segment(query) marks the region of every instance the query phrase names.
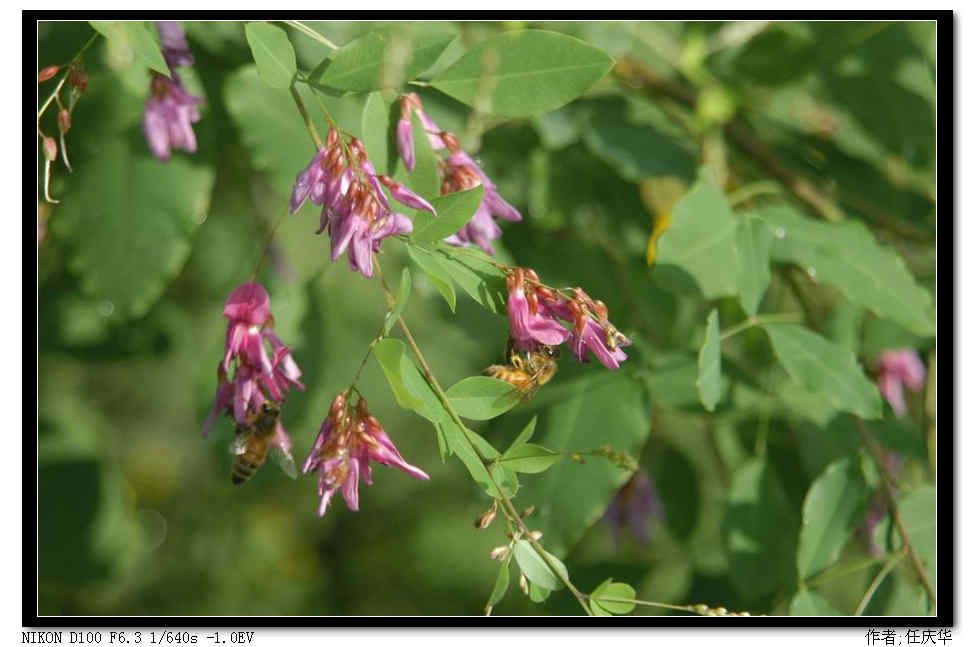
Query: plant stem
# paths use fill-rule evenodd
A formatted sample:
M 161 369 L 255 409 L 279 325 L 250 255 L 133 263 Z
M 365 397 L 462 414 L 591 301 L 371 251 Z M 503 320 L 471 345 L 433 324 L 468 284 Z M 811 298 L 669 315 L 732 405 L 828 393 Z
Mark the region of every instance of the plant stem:
M 482 462 L 487 466 L 487 460 L 470 437 L 470 431 L 457 414 L 438 381 L 427 363 L 406 322 L 402 312 L 397 322 L 418 362 L 424 377 L 453 422 L 461 429 L 466 439 Z M 524 523 L 508 497 L 498 483 L 490 469 L 486 469 L 489 478 L 499 496 L 507 517 L 516 523 L 519 529 L 552 573 L 556 575 L 572 593 L 588 615 L 593 615 L 583 594 L 574 586 L 569 578 L 562 575 L 552 562 L 538 541 L 531 536 L 531 532 Z M 374 259 L 378 276 L 388 304 L 394 303 L 394 298 L 385 281 L 378 259 Z
M 774 323 L 800 323 L 804 318 L 798 313 L 771 313 L 773 314 L 756 315 L 750 316 L 743 321 L 723 331 L 720 336 L 720 340 L 723 341 L 749 328 L 759 325 Z
M 339 47 L 333 43 L 327 38 L 303 23 L 299 21 L 281 21 L 285 24 L 293 28 L 311 38 L 321 43 L 334 50 L 340 49 Z
M 321 139 L 318 134 L 314 124 L 311 119 L 297 90 L 293 81 L 289 87 L 292 97 L 317 150 L 321 150 L 323 146 Z
M 274 223 L 265 243 L 263 251 L 259 258 L 251 277 L 251 281 L 255 281 L 261 269 L 271 247 L 274 238 L 279 227 L 288 213 L 288 209 L 287 206 Z
M 881 570 L 871 583 L 854 612 L 854 616 L 860 616 L 863 612 L 884 579 L 893 569 L 906 553 L 902 550 L 893 556 L 886 562 Z
M 885 465 L 881 451 L 869 430 L 858 416 L 856 419 L 859 431 L 872 458 L 881 472 L 881 478 L 890 507 L 890 515 L 900 535 L 902 543 L 923 586 L 929 597 L 933 606 L 937 606 L 935 591 L 929 579 L 918 555 L 912 544 L 897 505 L 896 498 L 895 480 Z

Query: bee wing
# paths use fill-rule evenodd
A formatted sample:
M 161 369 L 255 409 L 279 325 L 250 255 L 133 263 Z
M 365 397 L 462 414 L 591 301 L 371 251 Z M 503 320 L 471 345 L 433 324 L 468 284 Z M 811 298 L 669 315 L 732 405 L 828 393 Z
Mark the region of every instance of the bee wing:
M 290 453 L 275 445 L 270 447 L 269 453 L 274 461 L 282 470 L 286 475 L 293 479 L 297 479 L 297 470 L 295 462 Z
M 230 445 L 229 452 L 234 455 L 239 455 L 244 454 L 247 450 L 247 442 L 251 434 L 250 430 L 242 429 L 234 437 Z

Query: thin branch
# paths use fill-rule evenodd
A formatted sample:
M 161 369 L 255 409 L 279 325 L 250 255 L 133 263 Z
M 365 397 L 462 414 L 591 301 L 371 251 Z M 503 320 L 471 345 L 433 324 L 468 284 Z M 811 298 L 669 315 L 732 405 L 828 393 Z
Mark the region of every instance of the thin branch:
M 749 328 L 759 325 L 775 323 L 801 323 L 804 317 L 798 313 L 769 313 L 771 314 L 756 315 L 750 316 L 738 324 L 727 329 L 720 334 L 720 340 L 723 341 Z
M 317 130 L 307 111 L 294 83 L 289 86 L 292 97 L 315 146 L 317 151 L 321 150 L 323 146 L 322 141 L 318 134 Z
M 864 423 L 860 418 L 856 418 L 859 431 L 871 456 L 881 472 L 883 484 L 890 508 L 890 514 L 901 538 L 902 543 L 923 586 L 929 597 L 933 606 L 937 606 L 936 594 L 918 555 L 910 540 L 908 532 L 899 511 L 896 500 L 895 480 L 888 470 L 876 441 Z
M 861 599 L 854 613 L 854 616 L 860 616 L 863 612 L 882 582 L 904 556 L 906 552 L 902 550 L 893 556 L 886 562 L 881 570 L 871 583 Z
M 281 21 L 285 24 L 295 29 L 316 41 L 321 43 L 334 50 L 338 50 L 340 48 L 327 38 L 303 23 L 299 21 Z

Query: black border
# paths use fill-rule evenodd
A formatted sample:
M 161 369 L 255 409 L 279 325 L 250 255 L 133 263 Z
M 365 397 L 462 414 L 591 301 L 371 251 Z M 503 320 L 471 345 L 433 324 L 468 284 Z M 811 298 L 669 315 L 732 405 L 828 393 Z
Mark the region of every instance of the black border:
M 36 129 L 28 120 L 37 110 L 37 83 L 36 22 L 50 20 L 126 19 L 277 20 L 295 17 L 323 19 L 534 20 L 558 18 L 568 20 L 744 20 L 767 19 L 790 20 L 936 20 L 938 72 L 937 107 L 938 194 L 940 211 L 947 212 L 949 246 L 939 254 L 949 272 L 943 272 L 939 261 L 938 279 L 949 297 L 939 321 L 946 321 L 951 334 L 941 338 L 948 348 L 939 353 L 940 374 L 950 376 L 951 388 L 941 391 L 950 400 L 945 408 L 949 433 L 939 435 L 939 455 L 950 459 L 938 462 L 937 485 L 939 507 L 942 512 L 938 535 L 939 573 L 937 616 L 804 617 L 788 616 L 717 617 L 685 616 L 620 616 L 596 618 L 581 616 L 360 616 L 38 616 L 37 611 L 37 438 L 35 397 L 35 426 L 24 425 L 22 514 L 23 544 L 22 624 L 26 628 L 70 627 L 75 628 L 141 628 L 152 627 L 232 630 L 248 627 L 374 628 L 380 626 L 411 627 L 692 627 L 696 628 L 763 627 L 953 627 L 956 621 L 955 545 L 957 508 L 955 504 L 955 412 L 954 408 L 955 232 L 955 19 L 953 10 L 903 11 L 743 10 L 725 11 L 471 11 L 250 11 L 22 11 L 23 44 L 24 158 L 24 290 L 23 315 L 24 331 L 33 330 L 37 350 L 37 249 L 29 226 L 30 214 L 36 214 L 36 178 L 25 171 L 37 165 Z M 24 359 L 24 383 L 31 382 L 37 395 L 37 356 L 32 366 Z M 34 286 L 27 286 L 28 269 L 33 270 Z M 33 268 L 27 268 L 27 259 L 35 259 Z

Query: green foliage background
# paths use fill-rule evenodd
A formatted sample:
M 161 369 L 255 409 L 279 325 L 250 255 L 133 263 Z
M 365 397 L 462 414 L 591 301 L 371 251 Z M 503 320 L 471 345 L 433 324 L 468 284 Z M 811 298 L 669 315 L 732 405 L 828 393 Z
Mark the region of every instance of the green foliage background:
M 532 27 L 576 37 L 650 74 L 641 85 L 612 72 L 566 106 L 529 117 L 502 118 L 481 114 L 428 86 L 417 89 L 440 127 L 458 133 L 526 221 L 505 225 L 498 258 L 537 270 L 550 286 L 579 285 L 608 304 L 613 322 L 636 342 L 619 374 L 565 359 L 555 380 L 536 399 L 476 429 L 502 451 L 535 413 L 540 417 L 535 442 L 565 452 L 610 445 L 632 454 L 652 477 L 665 511 L 645 545 L 626 532 L 618 543 L 600 516 L 629 473 L 593 456 L 583 466 L 565 459 L 543 475 L 524 474 L 515 505 L 535 504 L 545 547 L 563 560 L 579 589 L 590 592 L 608 577 L 633 585 L 639 599 L 676 604 L 703 603 L 756 613 L 851 614 L 886 558 L 872 559 L 857 529 L 880 482 L 850 411 L 860 414 L 880 444 L 905 458 L 899 477 L 905 521 L 934 581 L 935 381 L 909 400 L 910 416 L 896 420 L 871 385 L 873 360 L 882 348 L 916 347 L 930 370 L 935 366 L 935 23 L 461 23 L 424 28 L 425 42 L 450 43 L 419 78 L 430 80 L 486 39 Z M 431 474 L 426 483 L 380 467 L 353 514 L 339 501 L 320 520 L 312 476 L 293 482 L 269 465 L 243 487 L 230 486 L 227 420 L 203 441 L 198 431 L 212 401 L 226 324 L 220 313 L 226 294 L 250 275 L 297 175 L 314 151 L 288 92 L 261 81 L 241 23 L 185 23 L 196 64 L 182 75 L 190 91 L 205 98 L 196 155 L 178 153 L 165 165 L 150 156 L 141 135 L 141 109 L 149 87 L 145 63 L 116 40 L 100 39 L 84 58 L 91 77 L 67 138 L 74 174 L 58 165 L 51 188 L 60 205 L 37 205 L 48 232 L 39 244 L 38 584 L 40 614 L 259 615 L 482 614 L 498 570 L 488 551 L 505 542 L 500 521 L 486 531 L 472 527 L 491 501 L 453 456 L 443 463 L 430 423 L 396 405 L 378 362 L 369 361 L 360 388 L 407 460 Z M 302 460 L 336 392 L 347 386 L 386 310 L 378 284 L 328 260 L 328 239 L 314 236 L 319 214 L 308 208 L 283 220 L 260 278 L 270 290 L 277 332 L 292 348 L 309 390 L 291 395 L 282 415 Z M 455 315 L 400 242 L 389 240 L 381 260 L 392 285 L 408 263 L 415 278 L 404 315 L 445 387 L 501 359 L 508 324 L 458 291 Z M 380 171 L 394 169 L 395 144 L 362 132 L 367 100 L 381 121 L 392 96 L 333 90 L 323 100 L 342 128 L 364 136 Z M 932 612 L 907 558 L 900 560 L 866 605 L 865 614 L 922 614 Z M 39 68 L 70 60 L 94 32 L 86 23 L 43 23 L 39 30 Z M 816 187 L 826 206 L 798 199 L 732 132 L 736 127 L 758 140 L 782 167 Z M 577 614 L 581 609 L 564 589 L 538 605 L 519 592 L 513 569 L 511 586 L 496 614 Z M 715 336 L 755 313 L 799 313 L 803 327 L 751 327 L 721 343 Z M 288 28 L 300 70 L 314 71 L 330 50 Z M 307 23 L 340 46 L 383 23 Z M 873 538 L 892 556 L 901 544 L 885 520 Z M 656 222 L 661 231 L 650 270 L 646 251 Z M 301 89 L 321 133 L 326 130 L 316 101 Z M 501 103 L 502 112 L 528 99 L 514 94 Z

